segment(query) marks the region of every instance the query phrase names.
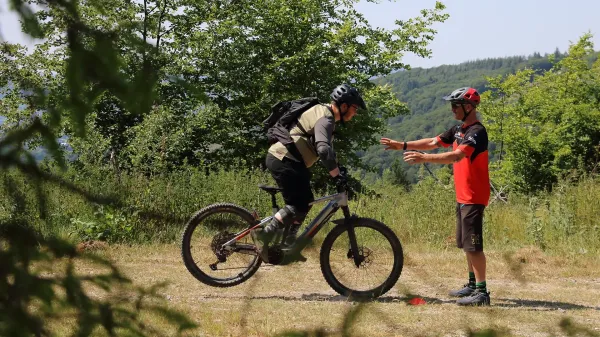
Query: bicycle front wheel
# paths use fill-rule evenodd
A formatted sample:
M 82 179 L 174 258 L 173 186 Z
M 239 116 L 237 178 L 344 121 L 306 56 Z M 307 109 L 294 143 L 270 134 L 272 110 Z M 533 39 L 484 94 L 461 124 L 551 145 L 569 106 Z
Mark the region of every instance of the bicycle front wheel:
M 242 238 L 232 245 L 232 250 L 224 250 L 221 246 L 235 237 L 235 234 L 252 227 L 255 221 L 252 215 L 245 209 L 234 204 L 221 203 L 208 206 L 194 214 L 187 224 L 182 236 L 181 251 L 184 263 L 189 272 L 198 280 L 208 285 L 218 287 L 229 287 L 242 283 L 251 277 L 259 268 L 262 261 L 256 253 L 255 246 L 249 234 Z
M 324 278 L 333 289 L 340 294 L 356 300 L 365 300 L 377 298 L 391 289 L 399 279 L 403 266 L 403 252 L 401 244 L 394 232 L 384 224 L 373 219 L 363 218 L 356 218 L 351 220 L 356 236 L 358 252 L 352 252 L 347 227 L 344 223 L 334 227 L 325 239 L 321 248 L 320 257 L 321 268 Z M 361 261 L 357 267 L 354 257 L 357 253 Z

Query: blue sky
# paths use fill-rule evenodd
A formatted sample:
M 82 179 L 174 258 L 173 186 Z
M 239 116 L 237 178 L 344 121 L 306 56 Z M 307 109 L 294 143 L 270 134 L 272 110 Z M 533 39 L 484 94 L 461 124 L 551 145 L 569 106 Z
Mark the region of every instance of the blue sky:
M 542 53 L 552 53 L 557 47 L 562 51 L 566 51 L 570 41 L 575 42 L 585 33 L 589 31 L 594 35 L 593 41 L 596 50 L 600 49 L 600 0 L 540 1 L 536 0 L 447 0 L 442 2 L 447 6 L 446 11 L 451 17 L 445 22 L 434 26 L 438 31 L 435 40 L 429 45 L 433 52 L 431 59 L 424 59 L 411 55 L 405 57 L 404 62 L 414 67 L 429 67 L 445 64 L 455 64 L 466 61 L 477 59 L 531 54 L 536 51 Z M 391 29 L 396 19 L 405 19 L 419 15 L 421 9 L 434 7 L 436 0 L 399 0 L 395 2 L 383 2 L 379 4 L 368 3 L 364 1 L 357 5 L 357 9 L 364 14 L 371 24 Z
M 439 33 L 430 45 L 433 53 L 430 59 L 423 59 L 407 53 L 403 61 L 414 67 L 429 67 L 445 64 L 455 64 L 466 61 L 485 58 L 532 54 L 536 51 L 542 53 L 551 53 L 558 47 L 562 52 L 568 48 L 570 41 L 575 42 L 580 36 L 589 31 L 594 35 L 595 49 L 600 49 L 600 0 L 539 1 L 527 0 L 447 0 L 442 2 L 447 6 L 446 12 L 450 14 L 450 18 L 444 23 L 435 25 Z M 434 7 L 435 0 L 399 0 L 394 2 L 382 1 L 378 4 L 368 3 L 363 0 L 357 5 L 357 9 L 364 14 L 372 25 L 392 29 L 396 19 L 405 19 L 419 15 L 421 9 Z M 7 0 L 0 0 L 0 32 L 5 40 L 27 44 L 33 43 L 20 33 L 20 26 L 14 14 L 8 12 Z

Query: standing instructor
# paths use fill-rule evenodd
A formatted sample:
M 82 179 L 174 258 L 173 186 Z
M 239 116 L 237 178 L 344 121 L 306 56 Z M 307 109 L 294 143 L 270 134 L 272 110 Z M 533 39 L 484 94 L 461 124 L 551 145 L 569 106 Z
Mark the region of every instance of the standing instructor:
M 464 87 L 455 90 L 443 99 L 450 102 L 454 118 L 463 122 L 436 137 L 407 142 L 396 141 L 388 138 L 382 138 L 380 142 L 388 150 L 404 150 L 404 161 L 410 164 L 430 163 L 447 164 L 453 163 L 455 191 L 456 195 L 456 239 L 457 247 L 463 249 L 466 255 L 469 274 L 468 283 L 461 289 L 450 292 L 450 296 L 459 297 L 456 304 L 463 305 L 490 305 L 490 298 L 486 283 L 486 259 L 483 249 L 483 233 L 482 229 L 484 211 L 489 202 L 490 188 L 488 165 L 488 136 L 485 128 L 477 119 L 477 107 L 480 102 L 480 95 L 474 88 Z M 409 150 L 431 150 L 442 146 L 447 147 L 452 146 L 452 151 L 436 154 L 422 153 Z

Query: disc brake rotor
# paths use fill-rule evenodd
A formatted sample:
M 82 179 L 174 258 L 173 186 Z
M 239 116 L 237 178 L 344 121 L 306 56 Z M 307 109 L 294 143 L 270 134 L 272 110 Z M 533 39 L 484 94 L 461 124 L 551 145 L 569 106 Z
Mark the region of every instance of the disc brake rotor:
M 372 250 L 364 246 L 359 248 L 360 252 L 361 257 L 362 255 L 363 260 L 360 265 L 361 267 L 365 267 L 372 263 L 373 261 Z
M 373 262 L 372 251 L 372 250 L 367 247 L 362 246 L 358 249 L 359 251 L 359 255 L 357 255 L 361 258 L 359 259 L 360 263 L 359 267 L 365 267 L 372 263 Z M 349 259 L 353 259 L 354 258 L 354 254 L 353 254 L 351 249 L 349 249 L 347 254 L 347 258 Z

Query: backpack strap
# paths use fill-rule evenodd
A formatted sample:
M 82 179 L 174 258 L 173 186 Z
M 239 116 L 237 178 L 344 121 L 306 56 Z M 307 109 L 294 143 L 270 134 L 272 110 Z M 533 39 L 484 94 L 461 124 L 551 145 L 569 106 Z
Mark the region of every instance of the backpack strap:
M 297 124 L 294 126 L 297 126 L 303 134 L 304 137 L 309 136 L 309 135 L 302 125 L 301 126 L 301 122 L 298 120 Z
M 301 154 L 297 147 L 294 143 L 293 143 L 285 145 L 285 146 L 289 153 L 290 154 L 298 161 L 302 163 L 304 162 Z
M 310 137 L 310 136 L 306 130 L 302 125 L 300 121 L 301 116 L 304 114 L 303 112 L 298 118 L 297 122 L 294 126 L 298 127 L 302 133 L 302 135 L 296 135 L 299 136 Z M 333 116 L 333 111 L 331 107 L 328 105 L 326 105 L 326 107 L 332 114 Z M 318 104 L 325 105 L 321 103 L 320 103 Z M 310 108 L 309 109 L 310 111 Z

